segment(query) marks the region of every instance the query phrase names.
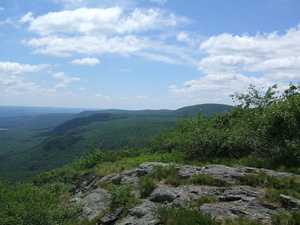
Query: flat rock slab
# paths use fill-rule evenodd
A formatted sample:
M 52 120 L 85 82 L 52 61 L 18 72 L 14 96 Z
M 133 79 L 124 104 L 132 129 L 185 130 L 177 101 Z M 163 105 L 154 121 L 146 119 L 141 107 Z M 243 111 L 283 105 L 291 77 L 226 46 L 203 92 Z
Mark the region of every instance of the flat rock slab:
M 270 224 L 271 220 L 271 215 L 280 211 L 280 209 L 272 205 L 262 203 L 254 201 L 249 202 L 239 201 L 233 201 L 235 202 L 215 203 L 211 203 L 203 204 L 200 209 L 202 211 L 205 213 L 209 213 L 211 214 L 216 218 L 221 220 L 228 219 L 232 219 L 240 217 L 240 216 L 247 217 L 253 220 L 257 220 Z

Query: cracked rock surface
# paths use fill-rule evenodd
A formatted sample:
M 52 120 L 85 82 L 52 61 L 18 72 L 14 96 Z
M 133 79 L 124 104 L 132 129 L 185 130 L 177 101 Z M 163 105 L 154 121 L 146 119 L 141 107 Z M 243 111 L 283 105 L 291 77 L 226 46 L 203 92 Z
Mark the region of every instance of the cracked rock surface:
M 87 218 L 90 220 L 103 216 L 96 222 L 99 224 L 112 224 L 121 225 L 130 224 L 135 225 L 160 224 L 160 221 L 155 216 L 155 210 L 160 206 L 174 207 L 179 205 L 184 207 L 191 203 L 200 199 L 204 196 L 211 196 L 215 198 L 217 202 L 209 203 L 204 203 L 196 209 L 205 213 L 209 213 L 218 220 L 233 219 L 241 216 L 260 221 L 266 224 L 271 224 L 271 217 L 274 213 L 283 212 L 290 212 L 300 209 L 300 200 L 287 195 L 280 195 L 279 199 L 282 205 L 275 205 L 261 200 L 266 198 L 266 193 L 265 188 L 260 188 L 247 185 L 242 183 L 240 178 L 246 175 L 256 175 L 260 170 L 270 176 L 278 178 L 287 177 L 293 177 L 300 180 L 300 175 L 289 173 L 276 172 L 272 170 L 260 169 L 249 167 L 229 167 L 221 165 L 208 165 L 203 167 L 199 167 L 187 165 L 181 166 L 172 165 L 167 163 L 143 163 L 139 167 L 132 170 L 125 170 L 120 173 L 112 174 L 101 178 L 94 174 L 86 174 L 79 178 L 75 189 L 73 198 L 69 203 L 70 205 L 81 204 L 83 209 L 77 218 Z M 98 186 L 100 181 L 113 184 L 119 187 L 129 184 L 137 188 L 140 178 L 154 171 L 154 167 L 162 167 L 167 167 L 174 166 L 181 180 L 186 180 L 198 174 L 204 174 L 223 181 L 230 185 L 223 187 L 219 187 L 204 185 L 182 185 L 175 187 L 167 185 L 163 182 L 158 182 L 156 187 L 146 198 L 141 198 L 139 193 L 135 193 L 135 197 L 139 199 L 141 203 L 135 207 L 124 210 L 122 207 L 112 210 L 110 208 L 112 197 L 110 192 Z M 135 192 L 140 192 L 136 188 Z

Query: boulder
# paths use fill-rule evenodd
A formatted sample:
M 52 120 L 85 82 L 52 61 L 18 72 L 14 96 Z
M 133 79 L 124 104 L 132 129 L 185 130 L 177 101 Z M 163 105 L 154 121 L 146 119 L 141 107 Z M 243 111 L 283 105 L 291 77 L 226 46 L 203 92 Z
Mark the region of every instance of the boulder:
M 279 197 L 279 199 L 283 206 L 285 208 L 292 211 L 295 210 L 299 209 L 300 207 L 300 200 L 293 197 L 281 194 Z
M 140 205 L 128 210 L 128 212 L 127 216 L 116 223 L 116 225 L 156 225 L 160 224 L 158 220 L 154 217 L 154 212 L 157 207 L 154 203 L 148 200 L 145 200 L 143 204 Z
M 77 205 L 79 203 L 83 205 L 83 209 L 81 213 L 77 216 L 80 218 L 87 218 L 90 220 L 94 219 L 95 217 L 104 212 L 109 208 L 111 200 L 111 194 L 107 191 L 103 189 L 99 188 L 97 188 L 83 198 L 77 198 L 70 201 L 73 202 L 76 200 Z
M 174 201 L 175 200 L 177 196 L 177 192 L 176 188 L 169 187 L 165 186 L 161 186 L 157 188 L 150 194 L 149 199 L 150 201 L 162 203 L 169 202 L 169 203 Z
M 224 201 L 234 201 L 239 200 L 250 201 L 258 198 L 262 198 L 265 197 L 265 193 L 264 190 L 248 186 L 237 186 L 230 188 L 226 189 L 220 199 Z

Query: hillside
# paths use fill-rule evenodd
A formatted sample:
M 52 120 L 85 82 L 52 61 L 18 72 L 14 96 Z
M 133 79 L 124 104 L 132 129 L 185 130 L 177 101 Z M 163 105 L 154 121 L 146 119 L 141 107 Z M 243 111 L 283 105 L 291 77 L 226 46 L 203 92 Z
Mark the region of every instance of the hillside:
M 96 142 L 91 143 L 89 153 L 60 168 L 41 173 L 28 182 L 11 184 L 5 181 L 0 182 L 0 224 L 6 225 L 15 224 L 55 224 L 74 225 L 115 224 L 122 225 L 129 224 L 204 225 L 264 225 L 298 225 L 300 220 L 300 93 L 300 86 L 292 86 L 280 96 L 273 96 L 277 93 L 271 88 L 263 95 L 258 95 L 255 89 L 250 89 L 248 94 L 234 96 L 242 102 L 233 111 L 208 117 L 201 115 L 179 119 L 175 127 L 168 132 L 151 137 L 147 148 L 124 148 L 112 151 L 102 151 L 96 146 Z M 60 145 L 66 145 L 63 140 Z
M 129 110 L 119 110 L 113 109 L 107 110 L 85 111 L 77 114 L 65 113 L 46 114 L 35 116 L 23 116 L 7 118 L 0 118 L 0 127 L 8 128 L 10 132 L 0 133 L 0 139 L 4 145 L 0 153 L 0 162 L 2 166 L 0 169 L 0 175 L 15 181 L 17 180 L 28 179 L 41 172 L 62 166 L 72 161 L 88 151 L 89 145 L 92 141 L 103 151 L 126 148 L 143 148 L 147 145 L 149 137 L 168 132 L 176 126 L 176 121 L 180 118 L 190 116 L 194 116 L 201 111 L 204 114 L 209 116 L 215 113 L 222 113 L 232 109 L 232 106 L 212 104 L 202 104 L 204 105 L 191 106 L 176 110 L 143 110 L 139 111 Z

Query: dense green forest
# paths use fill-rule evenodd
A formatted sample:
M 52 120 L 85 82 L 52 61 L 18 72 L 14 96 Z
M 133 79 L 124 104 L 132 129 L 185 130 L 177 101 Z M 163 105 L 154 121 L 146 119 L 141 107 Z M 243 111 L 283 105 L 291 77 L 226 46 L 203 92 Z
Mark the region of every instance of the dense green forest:
M 4 180 L 0 183 L 0 224 L 79 224 L 71 217 L 80 209 L 64 206 L 68 199 L 68 194 L 73 187 L 77 178 L 84 173 L 91 172 L 103 175 L 129 168 L 133 168 L 143 162 L 149 161 L 172 162 L 176 163 L 198 165 L 206 163 L 218 163 L 228 165 L 240 165 L 269 168 L 281 171 L 288 171 L 300 174 L 300 85 L 292 85 L 282 94 L 278 93 L 276 84 L 264 91 L 251 85 L 246 94 L 233 94 L 232 98 L 236 101 L 237 105 L 233 111 L 211 116 L 207 116 L 200 112 L 197 116 L 178 119 L 177 125 L 167 132 L 151 137 L 144 148 L 126 148 L 108 151 L 101 151 L 97 146 L 97 141 L 90 142 L 90 152 L 83 155 L 64 167 L 39 174 L 29 182 L 11 184 Z M 282 220 L 274 217 L 274 224 L 295 224 L 299 224 L 300 213 L 296 212 L 290 216 L 283 215 Z M 294 190 L 295 195 L 299 197 L 300 193 Z M 64 138 L 59 144 L 64 145 Z M 62 130 L 69 133 L 68 129 Z M 89 224 L 88 220 L 83 224 Z M 58 144 L 53 141 L 53 145 Z M 211 222 L 206 224 L 216 224 Z
M 0 162 L 2 166 L 0 169 L 0 177 L 3 176 L 12 181 L 27 180 L 41 172 L 60 167 L 71 162 L 82 155 L 83 153 L 87 153 L 89 144 L 95 140 L 95 145 L 103 151 L 113 150 L 127 148 L 144 148 L 148 144 L 148 140 L 151 136 L 167 132 L 175 127 L 177 119 L 194 116 L 201 111 L 207 116 L 211 116 L 215 113 L 220 113 L 232 110 L 232 106 L 217 104 L 204 104 L 200 105 L 190 106 L 175 110 L 143 110 L 139 111 L 127 110 L 104 110 L 84 111 L 78 114 L 68 113 L 54 113 L 39 115 L 34 114 L 43 110 L 34 109 L 32 113 L 21 108 L 20 116 L 14 117 L 18 112 L 12 114 L 12 116 L 7 117 L 8 110 L 4 110 L 0 116 L 0 126 L 9 130 L 0 134 L 0 141 L 2 145 L 0 153 Z

